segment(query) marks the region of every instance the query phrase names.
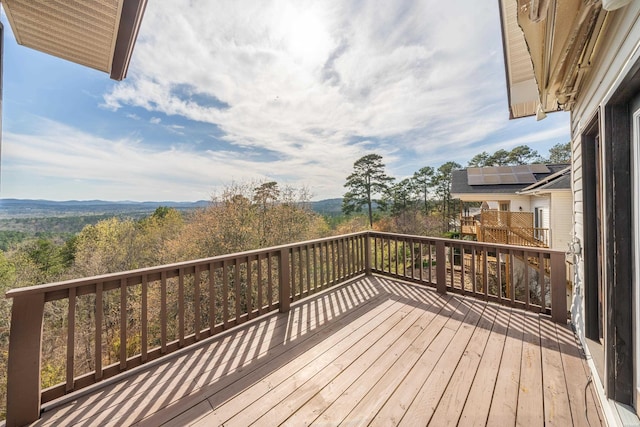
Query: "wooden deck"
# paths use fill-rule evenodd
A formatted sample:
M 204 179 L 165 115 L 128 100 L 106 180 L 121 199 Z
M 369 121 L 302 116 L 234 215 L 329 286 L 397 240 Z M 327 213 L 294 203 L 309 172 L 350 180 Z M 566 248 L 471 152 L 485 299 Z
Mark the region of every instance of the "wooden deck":
M 188 349 L 107 386 L 73 398 L 58 406 L 49 405 L 36 425 L 192 425 L 203 426 L 292 425 L 515 425 L 563 425 L 596 426 L 604 423 L 582 352 L 569 328 L 556 325 L 546 317 L 455 295 L 442 296 L 431 289 L 374 276 L 369 276 L 296 303 L 289 313 L 271 315 L 237 327 L 199 346 Z

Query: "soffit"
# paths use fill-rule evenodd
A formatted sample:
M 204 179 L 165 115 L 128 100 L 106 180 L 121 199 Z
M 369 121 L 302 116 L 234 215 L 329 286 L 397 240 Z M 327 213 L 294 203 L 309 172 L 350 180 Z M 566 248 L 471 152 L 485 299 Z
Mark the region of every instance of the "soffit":
M 507 72 L 507 83 L 510 95 L 511 118 L 522 117 L 535 114 L 538 102 L 545 113 L 561 110 L 571 111 L 582 82 L 589 69 L 589 64 L 597 53 L 598 38 L 602 31 L 607 13 L 602 8 L 599 0 L 500 0 L 503 31 L 503 42 Z M 525 81 L 536 83 L 536 100 L 529 87 L 526 97 L 522 99 L 512 96 L 518 89 L 519 82 L 514 77 L 522 67 L 520 57 L 526 52 L 533 67 L 523 72 Z
M 105 72 L 110 72 L 122 5 L 122 0 L 102 0 L 87 2 L 68 0 L 2 0 L 14 34 L 19 44 L 83 65 Z
M 517 2 L 510 0 L 502 0 L 502 16 L 503 40 L 509 103 L 510 117 L 514 118 L 535 115 L 539 99 L 537 83 L 535 77 L 531 57 L 522 30 L 517 22 Z

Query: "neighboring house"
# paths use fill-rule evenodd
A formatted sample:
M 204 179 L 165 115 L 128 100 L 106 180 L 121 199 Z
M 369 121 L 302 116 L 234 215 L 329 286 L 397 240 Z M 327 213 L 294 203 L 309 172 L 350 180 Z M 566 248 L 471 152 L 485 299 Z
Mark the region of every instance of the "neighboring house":
M 472 235 L 479 241 L 520 245 L 549 247 L 560 250 L 566 250 L 571 239 L 570 233 L 572 221 L 571 209 L 572 205 L 570 169 L 569 164 L 527 165 L 473 168 L 453 171 L 451 191 L 453 197 L 462 200 L 461 225 L 462 235 Z M 463 202 L 475 202 L 482 203 L 480 211 L 473 215 Z
M 559 110 L 571 111 L 573 219 L 571 246 L 575 263 L 572 321 L 576 331 L 585 348 L 604 410 L 610 424 L 637 424 L 640 411 L 640 191 L 640 11 L 640 0 L 548 0 L 500 0 L 510 117 L 534 116 L 542 120 L 547 113 Z

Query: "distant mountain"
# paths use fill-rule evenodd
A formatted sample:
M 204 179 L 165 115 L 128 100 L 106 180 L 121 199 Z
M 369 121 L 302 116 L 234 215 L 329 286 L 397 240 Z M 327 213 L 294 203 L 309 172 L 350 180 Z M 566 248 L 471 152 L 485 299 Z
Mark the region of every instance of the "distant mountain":
M 210 201 L 202 200 L 191 202 L 178 202 L 164 201 L 150 202 L 89 200 L 83 201 L 75 200 L 67 201 L 34 200 L 24 199 L 0 199 L 0 218 L 56 217 L 98 215 L 127 215 L 138 216 L 151 213 L 161 206 L 165 206 L 185 211 L 209 206 Z M 338 198 L 310 202 L 311 209 L 323 215 L 337 215 L 341 213 L 342 199 Z
M 204 200 L 193 202 L 172 202 L 168 201 L 156 202 L 145 202 L 123 201 L 116 202 L 97 200 L 79 201 L 75 200 L 67 201 L 34 200 L 22 199 L 0 199 L 0 218 L 31 217 L 74 216 L 80 215 L 129 214 L 138 214 L 151 213 L 160 206 L 166 206 L 182 210 L 189 210 L 207 206 L 209 202 Z
M 333 199 L 327 199 L 319 201 L 315 201 L 310 203 L 311 209 L 320 214 L 325 215 L 340 215 L 342 212 L 342 198 L 335 198 Z

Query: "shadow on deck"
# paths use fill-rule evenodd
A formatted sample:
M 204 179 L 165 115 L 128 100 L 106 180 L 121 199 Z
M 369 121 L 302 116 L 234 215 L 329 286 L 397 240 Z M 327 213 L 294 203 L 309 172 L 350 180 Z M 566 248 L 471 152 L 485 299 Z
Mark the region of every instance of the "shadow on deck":
M 101 385 L 68 396 L 45 406 L 42 416 L 34 425 L 96 424 L 101 425 L 302 425 L 310 424 L 385 425 L 477 425 L 507 423 L 602 426 L 603 419 L 582 351 L 569 328 L 552 322 L 548 317 L 452 294 L 440 295 L 433 289 L 376 276 L 368 276 L 292 304 L 290 313 L 276 313 L 254 320 Z

